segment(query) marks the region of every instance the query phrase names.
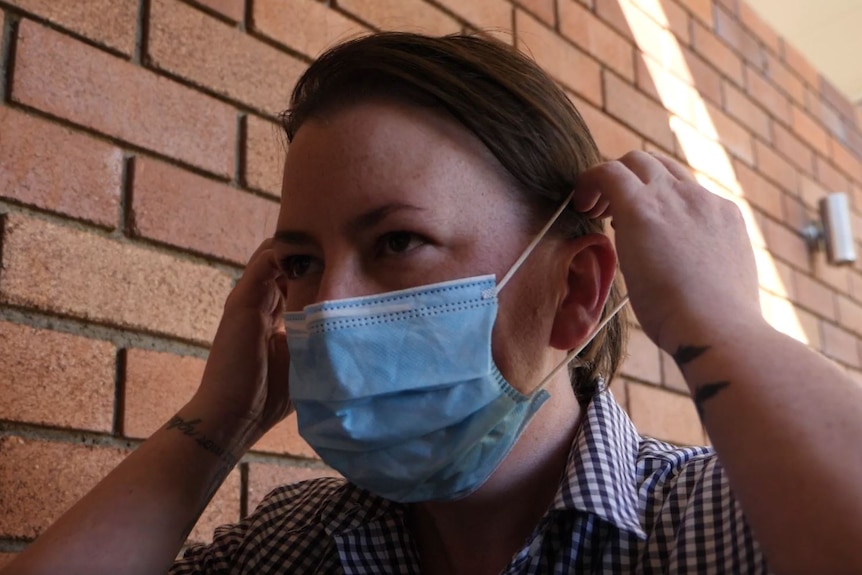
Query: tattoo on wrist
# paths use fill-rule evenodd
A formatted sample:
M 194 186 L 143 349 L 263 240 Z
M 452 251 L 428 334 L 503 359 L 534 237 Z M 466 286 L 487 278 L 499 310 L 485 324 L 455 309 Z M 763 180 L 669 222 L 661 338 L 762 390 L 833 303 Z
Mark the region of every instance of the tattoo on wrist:
M 199 419 L 186 420 L 179 416 L 173 416 L 166 425 L 166 430 L 175 430 L 192 439 L 203 449 L 217 456 L 221 463 L 209 479 L 207 483 L 203 500 L 193 517 L 183 529 L 180 536 L 180 541 L 185 541 L 203 511 L 211 499 L 238 461 L 234 455 L 201 432 L 197 427 L 203 421 Z
M 237 460 L 228 450 L 221 446 L 197 429 L 197 427 L 202 421 L 200 418 L 191 420 L 187 420 L 175 415 L 169 421 L 166 426 L 167 430 L 176 430 L 192 439 L 205 450 L 219 457 L 225 464 L 234 465 Z
M 715 396 L 723 389 L 729 385 L 730 381 L 719 381 L 700 385 L 694 392 L 693 397 L 696 408 L 701 420 L 703 420 L 703 415 L 704 403 Z M 709 345 L 700 346 L 692 345 L 680 345 L 672 356 L 678 367 L 682 370 L 685 365 L 693 361 L 702 355 L 710 349 Z
M 710 346 L 698 346 L 680 345 L 672 356 L 676 364 L 681 368 L 686 364 L 697 358 L 710 349 Z
M 701 420 L 703 420 L 703 404 L 716 395 L 723 389 L 729 385 L 730 381 L 720 381 L 716 382 L 705 384 L 698 387 L 694 394 L 694 402 Z

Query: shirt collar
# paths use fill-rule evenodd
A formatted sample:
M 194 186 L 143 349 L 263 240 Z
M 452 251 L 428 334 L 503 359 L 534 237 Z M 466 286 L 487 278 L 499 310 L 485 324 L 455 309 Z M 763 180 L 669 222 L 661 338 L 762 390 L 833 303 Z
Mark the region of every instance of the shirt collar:
M 579 511 L 591 513 L 621 529 L 645 540 L 646 535 L 639 521 L 636 467 L 640 439 L 633 424 L 621 407 L 617 404 L 610 391 L 602 384 L 599 391 L 590 402 L 582 416 L 582 421 L 576 434 L 564 478 L 551 509 L 557 511 Z

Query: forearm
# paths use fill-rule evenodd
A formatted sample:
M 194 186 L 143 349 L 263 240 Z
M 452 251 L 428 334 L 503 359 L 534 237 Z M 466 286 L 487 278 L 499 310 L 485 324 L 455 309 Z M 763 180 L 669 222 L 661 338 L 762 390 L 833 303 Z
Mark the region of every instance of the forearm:
M 67 512 L 9 566 L 7 571 L 19 574 L 96 574 L 103 573 L 146 574 L 165 573 L 205 506 L 235 464 L 236 459 L 253 439 L 240 423 L 209 415 L 199 407 L 190 403 L 127 458 L 88 494 Z
M 718 330 L 681 329 L 661 345 L 677 358 L 710 436 L 734 490 L 775 573 L 862 572 L 862 556 L 857 551 L 862 530 L 862 418 L 862 389 L 829 361 L 762 322 L 724 326 Z

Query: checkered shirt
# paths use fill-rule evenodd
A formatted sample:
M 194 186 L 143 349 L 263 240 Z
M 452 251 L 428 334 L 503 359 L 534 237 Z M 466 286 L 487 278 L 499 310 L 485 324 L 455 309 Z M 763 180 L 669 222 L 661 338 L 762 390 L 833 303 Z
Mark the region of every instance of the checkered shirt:
M 701 447 L 679 447 L 638 435 L 630 419 L 606 390 L 591 400 L 575 439 L 565 475 L 553 503 L 522 548 L 512 558 L 503 574 L 626 573 L 665 574 L 769 573 L 768 568 L 714 451 Z M 338 478 L 325 478 L 279 487 L 268 495 L 252 515 L 237 524 L 217 528 L 212 545 L 191 546 L 170 571 L 171 575 L 202 574 L 358 574 L 420 573 L 417 549 L 408 526 L 406 506 L 382 499 Z

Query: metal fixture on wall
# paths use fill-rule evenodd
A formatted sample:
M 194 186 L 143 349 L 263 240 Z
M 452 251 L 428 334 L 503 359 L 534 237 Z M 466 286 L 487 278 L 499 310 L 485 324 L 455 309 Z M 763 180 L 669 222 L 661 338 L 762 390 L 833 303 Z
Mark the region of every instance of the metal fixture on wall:
M 847 194 L 843 192 L 834 192 L 819 200 L 819 207 L 820 221 L 812 221 L 800 232 L 811 251 L 816 251 L 825 246 L 827 257 L 830 264 L 838 266 L 852 264 L 856 259 L 854 239 L 850 215 L 850 207 Z

